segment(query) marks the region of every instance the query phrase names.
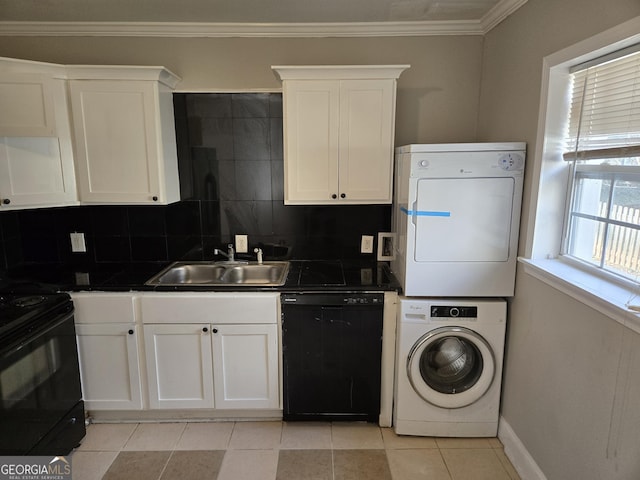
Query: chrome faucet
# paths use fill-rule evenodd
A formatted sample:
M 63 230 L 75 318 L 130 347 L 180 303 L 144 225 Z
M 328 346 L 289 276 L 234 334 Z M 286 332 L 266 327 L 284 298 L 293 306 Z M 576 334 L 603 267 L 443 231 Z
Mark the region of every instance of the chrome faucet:
M 229 262 L 234 262 L 235 260 L 235 254 L 233 246 L 234 245 L 230 243 L 229 245 L 228 243 L 228 253 L 225 253 L 219 249 L 214 249 L 214 255 L 221 255 L 227 258 Z

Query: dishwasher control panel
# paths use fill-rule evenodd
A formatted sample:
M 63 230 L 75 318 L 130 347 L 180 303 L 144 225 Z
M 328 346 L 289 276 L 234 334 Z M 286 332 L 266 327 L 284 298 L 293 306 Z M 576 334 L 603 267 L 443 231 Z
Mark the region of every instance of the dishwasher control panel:
M 312 292 L 310 293 L 285 293 L 281 295 L 281 303 L 284 305 L 310 305 L 333 306 L 357 306 L 361 305 L 374 306 L 383 306 L 384 302 L 384 293 L 318 293 Z

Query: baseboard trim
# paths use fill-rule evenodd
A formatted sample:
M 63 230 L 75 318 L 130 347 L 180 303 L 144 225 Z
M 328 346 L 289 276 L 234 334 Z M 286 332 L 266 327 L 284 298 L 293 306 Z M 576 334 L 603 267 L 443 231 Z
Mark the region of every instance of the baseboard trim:
M 507 456 L 518 473 L 522 480 L 547 480 L 547 478 L 527 450 L 507 421 L 501 416 L 499 421 L 498 432 L 498 437 L 504 446 L 504 451 Z

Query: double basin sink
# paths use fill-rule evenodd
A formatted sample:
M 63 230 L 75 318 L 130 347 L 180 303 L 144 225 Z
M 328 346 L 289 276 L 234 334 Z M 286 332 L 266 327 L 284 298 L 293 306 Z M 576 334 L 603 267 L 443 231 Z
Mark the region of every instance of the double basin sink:
M 289 262 L 283 261 L 278 261 L 258 263 L 252 262 L 177 262 L 173 263 L 146 282 L 146 285 L 158 285 L 173 286 L 188 285 L 237 286 L 241 285 L 250 286 L 280 286 L 285 283 L 289 267 Z

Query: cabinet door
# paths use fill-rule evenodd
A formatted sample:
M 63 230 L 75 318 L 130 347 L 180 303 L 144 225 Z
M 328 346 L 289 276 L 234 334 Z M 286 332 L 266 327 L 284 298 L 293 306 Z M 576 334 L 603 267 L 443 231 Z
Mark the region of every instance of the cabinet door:
M 214 326 L 213 338 L 215 394 L 215 407 L 221 409 L 266 408 L 280 408 L 278 373 L 278 346 L 277 325 L 258 324 L 260 325 L 226 325 Z
M 72 156 L 65 154 L 59 138 L 55 137 L 0 137 L 0 211 L 29 206 L 57 206 L 76 203 L 75 177 Z
M 149 392 L 149 403 L 151 408 L 159 409 L 186 408 L 214 408 L 211 337 L 208 325 L 198 324 L 184 324 L 170 325 L 150 324 L 144 326 L 145 347 Z
M 133 324 L 114 324 L 76 324 L 82 389 L 84 399 L 87 410 L 133 410 L 142 408 L 138 343 L 137 342 L 138 328 Z
M 347 203 L 351 202 L 390 203 L 392 199 L 392 179 L 394 132 L 395 92 L 395 80 L 375 80 L 345 80 L 341 81 L 340 100 L 339 179 L 340 201 Z
M 161 151 L 156 132 L 159 113 L 156 103 L 156 91 L 152 82 L 85 80 L 70 81 L 73 117 L 76 141 L 78 180 L 81 201 L 92 203 L 147 203 L 162 202 L 159 167 Z
M 29 136 L 52 136 L 56 135 L 53 94 L 53 80 L 45 75 L 33 74 L 13 74 L 3 73 L 0 79 L 0 136 L 18 136 L 22 137 Z
M 338 187 L 338 173 L 339 81 L 324 81 L 303 80 L 284 82 L 285 134 L 285 204 L 321 203 L 334 203 L 339 194 Z

